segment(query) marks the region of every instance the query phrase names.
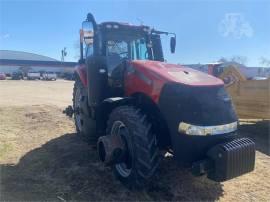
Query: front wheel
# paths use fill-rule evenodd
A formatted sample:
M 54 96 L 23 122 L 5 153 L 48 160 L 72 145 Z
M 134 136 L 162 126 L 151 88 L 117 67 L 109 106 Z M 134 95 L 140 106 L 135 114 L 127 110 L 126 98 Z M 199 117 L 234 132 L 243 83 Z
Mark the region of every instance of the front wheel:
M 142 112 L 134 107 L 130 106 L 120 106 L 113 110 L 113 111 L 110 115 L 107 126 L 107 135 L 119 135 L 125 144 L 127 149 L 126 150 L 125 159 L 120 163 L 113 166 L 114 173 L 119 180 L 124 184 L 130 188 L 140 188 L 147 184 L 152 176 L 154 175 L 159 165 L 160 160 L 160 156 L 157 144 L 156 136 L 152 133 L 151 126 L 146 117 Z

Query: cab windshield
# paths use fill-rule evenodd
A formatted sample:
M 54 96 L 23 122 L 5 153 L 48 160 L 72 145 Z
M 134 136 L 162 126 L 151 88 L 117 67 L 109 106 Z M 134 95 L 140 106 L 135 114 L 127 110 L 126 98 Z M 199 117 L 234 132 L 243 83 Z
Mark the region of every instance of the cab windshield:
M 118 57 L 118 59 L 139 60 L 146 60 L 150 59 L 149 56 L 147 42 L 146 37 L 141 34 L 123 34 L 119 33 L 117 34 L 113 34 L 107 35 L 106 40 L 106 56 L 109 57 Z

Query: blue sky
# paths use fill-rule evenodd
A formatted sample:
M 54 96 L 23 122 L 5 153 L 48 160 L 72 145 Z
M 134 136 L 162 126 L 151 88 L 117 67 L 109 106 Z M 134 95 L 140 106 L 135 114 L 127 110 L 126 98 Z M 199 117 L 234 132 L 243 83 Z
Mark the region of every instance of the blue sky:
M 221 1 L 217 0 L 201 1 L 183 1 L 179 0 L 169 1 L 154 0 L 142 1 L 127 1 L 121 0 L 111 1 L 66 1 L 62 0 L 32 1 L 23 0 L 19 1 L 6 0 L 0 0 L 0 49 L 15 50 L 31 52 L 49 56 L 60 60 L 61 52 L 62 47 L 66 47 L 68 54 L 65 61 L 77 61 L 76 57 L 80 51 L 74 45 L 78 42 L 79 34 L 79 29 L 88 12 L 92 12 L 95 16 L 97 22 L 108 21 L 115 21 L 130 22 L 134 24 L 140 24 L 141 21 L 145 24 L 161 30 L 175 32 L 177 35 L 177 46 L 175 54 L 169 54 L 169 42 L 167 38 L 164 38 L 163 43 L 166 58 L 169 62 L 178 63 L 204 63 L 216 61 L 221 57 L 225 57 L 229 58 L 233 56 L 238 55 L 247 57 L 247 65 L 252 66 L 258 66 L 260 57 L 264 56 L 270 59 L 270 0 L 262 0 L 246 1 L 242 0 L 234 1 Z

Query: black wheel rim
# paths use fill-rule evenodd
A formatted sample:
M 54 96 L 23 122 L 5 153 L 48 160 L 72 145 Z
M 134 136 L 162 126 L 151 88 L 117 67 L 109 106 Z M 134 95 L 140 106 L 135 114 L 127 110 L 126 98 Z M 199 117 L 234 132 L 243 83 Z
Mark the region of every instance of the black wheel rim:
M 126 177 L 127 177 L 131 174 L 132 170 L 132 155 L 131 146 L 128 141 L 128 137 L 129 133 L 127 128 L 125 124 L 121 121 L 115 121 L 112 126 L 110 135 L 119 135 L 121 138 L 125 143 L 126 150 L 125 155 L 124 162 L 120 163 L 115 165 L 115 168 L 121 176 Z

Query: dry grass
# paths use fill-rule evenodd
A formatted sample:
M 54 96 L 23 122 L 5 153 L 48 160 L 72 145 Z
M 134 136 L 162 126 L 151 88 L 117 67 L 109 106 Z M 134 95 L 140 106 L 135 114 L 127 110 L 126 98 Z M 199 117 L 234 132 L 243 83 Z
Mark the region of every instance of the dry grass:
M 95 150 L 79 139 L 75 133 L 73 121 L 62 115 L 62 109 L 71 102 L 72 82 L 62 81 L 53 82 L 37 81 L 0 81 L 0 88 L 0 174 L 0 201 L 42 201 L 83 200 L 109 201 L 113 200 L 130 201 L 138 200 L 147 201 L 162 201 L 166 200 L 191 201 L 212 201 L 216 200 L 227 201 L 270 201 L 270 182 L 269 132 L 269 122 L 256 122 L 252 124 L 243 122 L 240 129 L 242 133 L 255 139 L 257 145 L 256 168 L 254 172 L 223 183 L 216 183 L 209 180 L 204 177 L 196 178 L 191 175 L 188 170 L 178 167 L 170 157 L 163 160 L 157 176 L 153 179 L 153 183 L 147 190 L 134 192 L 128 190 L 115 179 L 109 168 L 105 168 L 100 164 Z

